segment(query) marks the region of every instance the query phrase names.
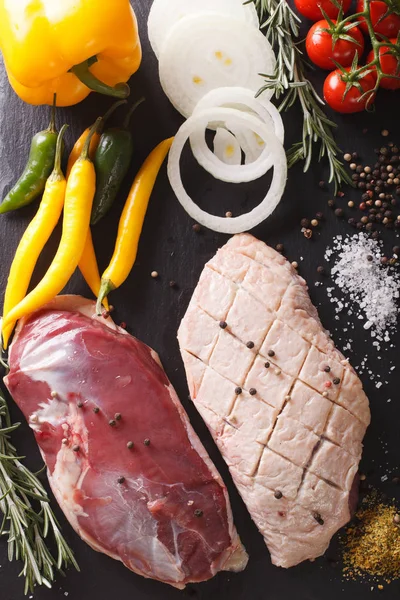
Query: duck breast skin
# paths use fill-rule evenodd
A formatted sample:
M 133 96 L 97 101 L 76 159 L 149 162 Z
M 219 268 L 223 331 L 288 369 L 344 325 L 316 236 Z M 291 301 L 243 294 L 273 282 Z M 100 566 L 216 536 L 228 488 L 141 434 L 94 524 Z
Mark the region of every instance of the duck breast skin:
M 95 303 L 76 296 L 61 296 L 48 306 L 20 322 L 10 350 L 9 361 L 10 371 L 5 380 L 6 385 L 31 426 L 47 466 L 50 485 L 65 515 L 77 533 L 94 549 L 121 561 L 134 572 L 181 588 L 187 583 L 207 580 L 221 570 L 242 570 L 248 561 L 234 526 L 226 488 L 190 423 L 187 416 L 154 351 L 115 325 L 112 320 L 95 316 Z
M 178 337 L 192 399 L 207 425 L 228 465 L 234 481 L 253 519 L 264 537 L 274 564 L 286 568 L 324 554 L 334 533 L 349 521 L 356 497 L 357 472 L 362 450 L 362 441 L 370 419 L 369 403 L 359 378 L 323 328 L 309 297 L 306 284 L 284 257 L 249 234 L 241 234 L 234 237 L 206 264 L 178 333 Z

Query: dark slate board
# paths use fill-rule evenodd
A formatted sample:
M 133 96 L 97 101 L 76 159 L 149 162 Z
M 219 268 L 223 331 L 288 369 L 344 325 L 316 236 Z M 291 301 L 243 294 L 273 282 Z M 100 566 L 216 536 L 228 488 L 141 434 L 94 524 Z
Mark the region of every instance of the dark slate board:
M 228 485 L 237 527 L 251 558 L 247 569 L 241 574 L 221 573 L 208 583 L 190 586 L 182 592 L 131 573 L 120 564 L 91 550 L 72 530 L 59 510 L 55 507 L 67 538 L 74 550 L 81 568 L 80 574 L 70 570 L 66 579 L 59 577 L 52 590 L 36 590 L 36 600 L 82 599 L 105 600 L 115 597 L 121 600 L 177 600 L 184 598 L 215 600 L 288 600 L 295 597 L 299 600 L 363 599 L 370 595 L 370 585 L 342 582 L 340 564 L 335 566 L 325 557 L 287 571 L 271 566 L 268 552 L 231 481 L 228 471 L 209 434 L 190 401 L 176 338 L 177 328 L 204 264 L 228 238 L 209 231 L 194 234 L 190 220 L 173 195 L 164 170 L 155 189 L 140 245 L 138 261 L 125 285 L 111 296 L 117 322 L 125 321 L 130 332 L 157 350 L 197 432 Z M 352 232 L 346 221 L 337 220 L 326 206 L 330 191 L 319 188 L 318 182 L 327 178 L 324 168 L 315 163 L 305 176 L 300 165 L 292 169 L 283 201 L 272 217 L 254 231 L 255 235 L 272 245 L 283 241 L 289 260 L 299 260 L 301 273 L 310 284 L 311 295 L 326 327 L 332 330 L 339 347 L 345 342 L 339 340 L 333 306 L 327 301 L 326 286 L 315 287 L 316 267 L 323 262 L 324 250 L 335 234 Z M 132 80 L 133 97 L 145 94 L 147 101 L 133 121 L 136 148 L 130 176 L 110 217 L 95 228 L 94 237 L 101 267 L 106 265 L 112 252 L 119 215 L 131 179 L 147 154 L 160 140 L 175 133 L 182 120 L 169 103 L 159 85 L 156 60 L 148 44 L 145 23 L 151 0 L 135 0 L 143 44 L 144 58 L 140 71 Z M 381 483 L 380 479 L 386 472 L 400 470 L 400 446 L 398 442 L 400 411 L 398 390 L 400 379 L 396 371 L 390 377 L 390 384 L 377 390 L 367 377 L 363 380 L 372 405 L 373 421 L 366 437 L 362 471 L 370 473 L 368 481 L 378 486 L 383 492 L 400 500 L 400 491 L 389 482 Z M 12 93 L 1 65 L 0 93 L 0 193 L 6 191 L 23 167 L 32 134 L 48 125 L 49 109 L 26 106 Z M 400 142 L 399 93 L 382 92 L 378 97 L 376 113 L 333 117 L 338 125 L 338 138 L 344 150 L 357 150 L 366 162 L 374 162 L 373 148 L 389 140 L 380 136 L 381 129 L 389 128 L 393 141 Z M 187 183 L 202 203 L 217 214 L 248 209 L 262 197 L 266 181 L 240 187 L 221 184 L 204 178 L 191 162 L 185 170 Z M 0 288 L 3 295 L 9 267 L 21 234 L 36 210 L 34 206 L 0 219 Z M 68 121 L 67 147 L 111 102 L 107 99 L 93 95 L 80 105 L 58 113 L 58 123 Z M 19 600 L 23 598 L 23 582 L 17 578 L 21 565 L 7 563 L 6 542 L 0 541 L 0 596 L 2 600 Z M 398 363 L 396 348 L 385 349 L 379 361 L 363 328 L 359 325 L 355 333 L 354 354 L 350 356 L 356 365 L 369 352 L 373 367 L 385 373 L 391 362 Z M 32 435 L 25 423 L 13 437 L 32 468 L 40 468 L 41 462 Z M 304 216 L 312 216 L 321 209 L 327 219 L 312 241 L 305 240 L 300 231 L 299 221 Z M 285 117 L 288 146 L 300 136 L 301 113 L 293 109 Z M 47 247 L 35 274 L 35 283 L 43 274 L 57 245 L 58 231 Z M 68 292 L 86 295 L 90 293 L 77 273 L 68 287 Z M 399 597 L 400 581 L 385 589 L 385 597 L 393 600 Z M 385 238 L 388 249 L 395 244 L 396 234 L 390 232 Z M 348 190 L 341 203 L 349 213 L 345 201 L 360 194 Z M 326 556 L 339 558 L 335 541 Z M 323 74 L 315 73 L 316 85 L 321 88 Z M 155 268 L 161 275 L 157 281 L 149 275 Z M 16 407 L 11 405 L 14 420 L 21 417 Z M 179 283 L 176 289 L 169 288 L 170 279 Z

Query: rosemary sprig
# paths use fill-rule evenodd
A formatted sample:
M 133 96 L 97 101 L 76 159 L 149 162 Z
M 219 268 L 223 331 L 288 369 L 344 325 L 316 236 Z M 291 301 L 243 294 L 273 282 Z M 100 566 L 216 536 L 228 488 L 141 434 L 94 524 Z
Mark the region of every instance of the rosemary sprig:
M 335 194 L 343 183 L 352 184 L 351 179 L 338 156 L 341 152 L 332 132 L 336 126 L 326 115 L 322 107 L 324 103 L 307 77 L 305 71 L 305 62 L 299 46 L 299 38 L 300 20 L 291 8 L 286 0 L 253 0 L 259 15 L 261 24 L 267 38 L 276 50 L 277 62 L 274 75 L 265 75 L 266 83 L 260 90 L 258 96 L 268 89 L 274 89 L 277 98 L 284 97 L 279 106 L 279 111 L 287 110 L 298 100 L 301 105 L 303 113 L 303 120 L 302 141 L 295 144 L 288 152 L 288 165 L 292 166 L 299 161 L 304 161 L 304 172 L 309 169 L 313 156 L 314 145 L 319 142 L 319 160 L 326 156 L 329 163 L 329 183 L 334 182 Z
M 0 526 L 0 535 L 7 536 L 9 560 L 21 560 L 24 565 L 20 574 L 25 578 L 25 594 L 33 591 L 35 585 L 44 585 L 50 588 L 55 576 L 55 571 L 62 572 L 62 568 L 72 565 L 79 571 L 78 566 L 71 550 L 61 533 L 59 525 L 49 504 L 49 496 L 36 475 L 29 471 L 22 462 L 10 440 L 10 434 L 18 428 L 20 424 L 12 425 L 6 401 L 0 393 L 0 511 L 3 516 Z M 50 532 L 56 542 L 57 552 L 56 559 L 47 546 L 46 539 Z

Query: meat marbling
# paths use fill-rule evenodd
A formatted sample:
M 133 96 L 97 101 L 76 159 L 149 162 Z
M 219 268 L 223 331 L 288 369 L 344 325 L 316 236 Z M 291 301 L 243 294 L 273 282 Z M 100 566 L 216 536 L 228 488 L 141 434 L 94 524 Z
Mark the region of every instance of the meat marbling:
M 242 234 L 232 238 L 206 265 L 182 323 L 178 335 L 192 399 L 208 426 L 229 467 L 235 483 L 268 546 L 274 565 L 289 567 L 324 554 L 332 535 L 350 519 L 351 504 L 354 500 L 354 483 L 362 450 L 362 440 L 370 420 L 369 404 L 359 379 L 322 326 L 308 295 L 306 283 L 280 254 L 250 235 Z
M 113 324 L 112 320 L 95 317 L 95 304 L 78 297 L 65 296 L 20 323 L 9 356 L 10 371 L 4 382 L 33 429 L 48 470 L 49 481 L 57 500 L 74 529 L 93 548 L 121 561 L 136 573 L 182 588 L 189 582 L 206 580 L 220 570 L 242 570 L 247 562 L 247 556 L 235 530 L 226 488 L 205 450 L 189 423 L 188 418 L 162 368 L 157 355 L 149 348 Z

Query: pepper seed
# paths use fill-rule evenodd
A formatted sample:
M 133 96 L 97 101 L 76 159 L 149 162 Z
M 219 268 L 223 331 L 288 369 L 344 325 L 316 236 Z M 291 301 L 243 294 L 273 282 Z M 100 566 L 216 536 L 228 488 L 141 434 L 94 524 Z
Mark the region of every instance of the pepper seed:
M 321 516 L 318 512 L 314 512 L 313 514 L 313 518 L 316 520 L 319 525 L 324 525 L 324 521 Z

